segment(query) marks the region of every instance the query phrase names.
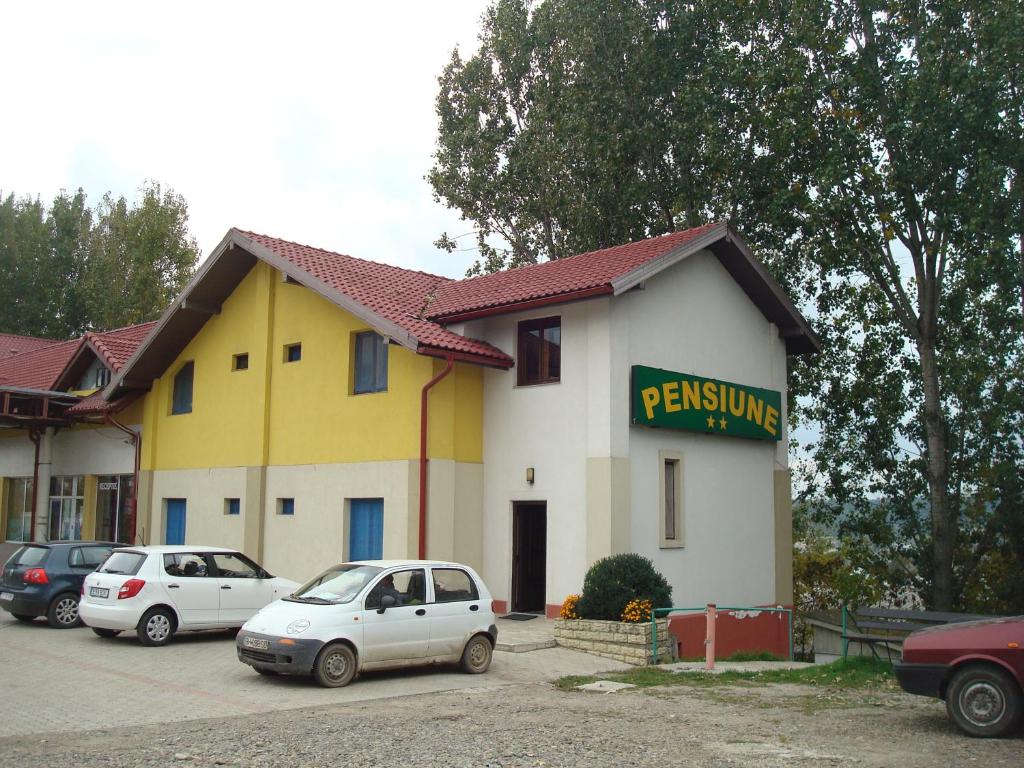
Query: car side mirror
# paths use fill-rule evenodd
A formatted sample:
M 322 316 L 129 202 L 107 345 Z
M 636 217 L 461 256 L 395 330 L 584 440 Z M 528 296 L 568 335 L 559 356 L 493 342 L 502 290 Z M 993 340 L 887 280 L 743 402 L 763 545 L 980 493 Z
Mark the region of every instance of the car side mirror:
M 387 608 L 391 608 L 397 605 L 397 599 L 392 595 L 382 595 L 380 602 L 380 606 L 377 611 L 378 614 L 383 614 Z

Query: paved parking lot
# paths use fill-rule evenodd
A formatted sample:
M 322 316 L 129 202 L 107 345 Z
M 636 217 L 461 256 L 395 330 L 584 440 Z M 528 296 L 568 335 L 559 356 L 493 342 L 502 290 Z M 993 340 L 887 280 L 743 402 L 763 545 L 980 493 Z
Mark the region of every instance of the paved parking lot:
M 86 730 L 261 713 L 442 691 L 492 688 L 547 680 L 570 674 L 589 674 L 622 666 L 611 661 L 568 650 L 555 648 L 522 653 L 496 652 L 489 673 L 469 676 L 452 667 L 436 667 L 366 674 L 344 689 L 322 689 L 306 678 L 262 677 L 236 659 L 233 633 L 183 634 L 163 649 L 142 647 L 130 632 L 115 639 L 101 639 L 86 628 L 54 631 L 43 623 L 21 624 L 5 613 L 0 614 L 0 737 L 59 731 Z

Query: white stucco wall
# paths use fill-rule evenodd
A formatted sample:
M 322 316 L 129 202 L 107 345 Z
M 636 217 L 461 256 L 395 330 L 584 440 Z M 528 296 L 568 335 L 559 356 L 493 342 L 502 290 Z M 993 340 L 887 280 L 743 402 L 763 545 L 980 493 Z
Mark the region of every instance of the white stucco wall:
M 612 417 L 616 449 L 626 437 L 631 466 L 631 549 L 651 558 L 673 586 L 674 604 L 691 607 L 709 602 L 732 605 L 758 605 L 773 602 L 775 591 L 773 470 L 787 465 L 785 346 L 773 324 L 769 323 L 711 253 L 700 252 L 657 276 L 641 290 L 625 294 L 612 303 L 612 325 L 616 332 L 611 368 L 615 377 Z M 777 443 L 629 426 L 629 369 L 634 363 L 782 391 L 781 439 Z M 686 546 L 678 549 L 659 548 L 660 515 L 659 450 L 679 451 L 683 458 L 683 520 Z
M 234 548 L 244 550 L 244 536 L 246 520 L 249 511 L 247 507 L 246 467 L 158 471 L 152 473 L 151 510 L 147 521 L 139 524 L 139 533 L 147 544 L 165 544 L 165 499 L 186 499 L 186 543 Z M 224 502 L 226 498 L 240 498 L 240 515 L 224 515 Z
M 0 477 L 33 477 L 34 449 L 34 444 L 30 441 L 27 432 L 9 430 L 14 434 L 0 436 Z
M 58 432 L 54 437 L 52 475 L 99 475 L 132 474 L 134 470 L 134 449 L 128 435 L 112 426 L 100 428 L 82 428 Z
M 484 578 L 497 598 L 508 599 L 511 592 L 512 502 L 538 500 L 547 501 L 546 603 L 553 606 L 580 589 L 588 563 L 587 546 L 612 533 L 608 551 L 637 551 L 651 558 L 673 585 L 675 605 L 713 602 L 756 605 L 774 600 L 773 468 L 786 466 L 785 412 L 781 415 L 782 439 L 778 444 L 629 426 L 629 366 L 640 364 L 782 391 L 785 404 L 786 350 L 776 331 L 710 252 L 700 252 L 649 280 L 644 288 L 619 297 L 594 299 L 466 323 L 465 334 L 514 353 L 516 326 L 521 320 L 558 315 L 562 317 L 561 381 L 556 384 L 516 387 L 516 372 L 487 371 L 484 392 Z M 683 454 L 685 548 L 664 550 L 659 547 L 659 449 Z M 603 499 L 587 499 L 587 459 L 627 460 L 627 478 L 616 477 L 623 493 L 612 494 L 611 515 L 628 514 L 624 526 L 593 515 Z M 532 486 L 525 482 L 526 467 L 534 467 L 536 480 Z M 591 477 L 591 493 L 606 478 Z M 619 498 L 628 498 L 629 510 L 618 510 Z M 587 524 L 606 527 L 596 537 Z M 591 461 L 591 475 L 602 466 Z

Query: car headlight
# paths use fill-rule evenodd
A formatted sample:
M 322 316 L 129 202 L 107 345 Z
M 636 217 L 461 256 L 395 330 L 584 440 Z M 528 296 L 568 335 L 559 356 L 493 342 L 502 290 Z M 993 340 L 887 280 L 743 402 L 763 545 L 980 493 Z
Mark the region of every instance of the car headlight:
M 310 624 L 309 620 L 301 619 L 291 622 L 286 628 L 287 634 L 300 634 L 309 628 Z

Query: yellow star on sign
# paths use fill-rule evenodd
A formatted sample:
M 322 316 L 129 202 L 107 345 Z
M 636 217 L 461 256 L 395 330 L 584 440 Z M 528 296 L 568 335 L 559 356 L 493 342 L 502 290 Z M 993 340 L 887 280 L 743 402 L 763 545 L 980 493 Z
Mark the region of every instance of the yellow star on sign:
M 719 420 L 720 426 L 722 430 L 725 430 L 727 426 L 727 419 L 723 418 Z
M 713 416 L 709 416 L 707 419 L 707 426 L 710 430 L 714 428 L 715 420 Z

